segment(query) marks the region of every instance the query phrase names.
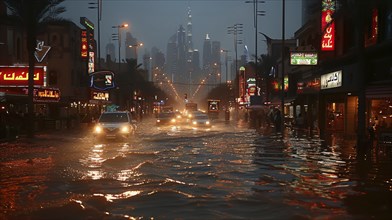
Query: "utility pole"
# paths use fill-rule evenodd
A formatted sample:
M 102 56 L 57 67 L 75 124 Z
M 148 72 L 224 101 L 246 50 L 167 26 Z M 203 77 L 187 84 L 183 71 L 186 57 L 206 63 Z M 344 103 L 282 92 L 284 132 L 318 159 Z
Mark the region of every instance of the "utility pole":
M 281 126 L 282 134 L 284 131 L 285 122 L 284 111 L 284 98 L 285 94 L 284 87 L 285 66 L 284 62 L 285 54 L 285 0 L 282 0 L 282 37 L 281 60 L 282 58 L 281 79 Z

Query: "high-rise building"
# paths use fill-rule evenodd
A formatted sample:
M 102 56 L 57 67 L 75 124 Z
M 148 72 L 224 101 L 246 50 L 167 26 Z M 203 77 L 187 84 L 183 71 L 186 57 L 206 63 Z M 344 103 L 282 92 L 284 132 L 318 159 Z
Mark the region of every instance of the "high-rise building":
M 193 47 L 192 30 L 192 19 L 191 10 L 189 6 L 188 8 L 188 15 L 187 19 L 188 19 L 187 23 L 186 34 L 186 45 L 187 57 L 187 61 L 188 63 L 192 63 L 192 54 L 194 49 Z M 190 66 L 192 66 L 191 64 Z
M 107 59 L 109 58 L 111 59 L 106 61 L 108 62 L 111 61 L 115 61 L 115 47 L 114 43 L 111 42 L 107 44 L 106 47 L 106 51 Z
M 208 34 L 207 33 L 203 44 L 203 70 L 209 70 L 211 66 L 212 56 L 211 46 L 211 42 L 210 38 Z
M 137 50 L 140 48 L 132 47 L 128 47 L 132 45 L 137 45 L 138 43 L 136 38 L 132 36 L 133 35 L 129 32 L 126 32 L 125 43 L 125 58 L 128 59 L 137 59 Z
M 174 34 L 169 40 L 167 45 L 166 54 L 167 61 L 166 62 L 166 72 L 173 81 L 175 75 L 177 75 L 177 59 L 178 55 L 177 44 L 177 34 Z

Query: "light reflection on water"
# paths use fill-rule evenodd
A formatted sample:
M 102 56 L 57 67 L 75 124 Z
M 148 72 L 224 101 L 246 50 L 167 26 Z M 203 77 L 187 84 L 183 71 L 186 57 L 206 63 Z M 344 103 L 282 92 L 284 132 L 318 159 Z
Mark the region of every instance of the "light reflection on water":
M 190 129 L 148 129 L 128 143 L 106 143 L 85 147 L 85 154 L 81 153 L 77 164 L 72 165 L 78 168 L 83 180 L 68 181 L 64 191 L 71 197 L 83 196 L 80 200 L 87 209 L 79 212 L 90 215 L 88 208 L 93 208 L 99 217 L 108 216 L 112 218 L 171 219 L 293 219 L 357 219 L 381 218 L 392 215 L 391 202 L 387 201 L 392 191 L 390 157 L 370 154 L 363 161 L 356 158 L 356 149 L 350 144 L 337 140 L 322 140 L 288 135 L 284 137 L 279 134 L 261 135 L 251 130 L 216 125 L 211 131 L 197 131 Z M 65 210 L 71 203 L 58 209 Z

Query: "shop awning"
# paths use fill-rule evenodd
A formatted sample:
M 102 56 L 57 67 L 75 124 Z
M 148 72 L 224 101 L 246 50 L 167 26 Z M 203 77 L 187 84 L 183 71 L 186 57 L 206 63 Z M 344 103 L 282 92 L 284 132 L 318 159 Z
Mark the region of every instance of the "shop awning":
M 365 93 L 367 98 L 391 98 L 392 96 L 392 84 L 385 84 L 381 85 L 369 85 L 366 89 Z

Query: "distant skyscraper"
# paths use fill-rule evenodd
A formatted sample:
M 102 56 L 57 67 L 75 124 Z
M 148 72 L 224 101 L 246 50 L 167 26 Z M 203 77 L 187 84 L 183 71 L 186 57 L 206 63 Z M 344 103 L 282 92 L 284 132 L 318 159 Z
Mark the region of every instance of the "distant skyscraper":
M 137 56 L 137 50 L 140 48 L 128 47 L 131 45 L 137 45 L 137 43 L 138 43 L 136 38 L 134 38 L 130 32 L 126 32 L 125 43 L 125 58 L 128 59 L 137 59 L 136 54 Z
M 115 45 L 111 42 L 112 43 L 108 43 L 106 46 L 106 55 L 110 57 L 110 61 L 115 61 Z
M 191 10 L 189 6 L 188 9 L 188 15 L 187 19 L 188 19 L 187 23 L 186 38 L 186 49 L 188 54 L 187 55 L 187 62 L 190 63 L 192 62 L 192 54 L 194 49 L 193 47 L 192 30 L 192 19 Z
M 177 32 L 177 44 L 178 54 L 177 61 L 178 59 L 177 73 L 175 76 L 174 80 L 177 82 L 185 82 L 188 75 L 188 72 L 186 68 L 187 66 L 187 58 L 186 39 L 186 35 L 185 30 L 181 24 Z
M 218 41 L 214 41 L 212 42 L 211 51 L 211 61 L 212 63 L 216 63 L 218 64 L 220 63 L 221 53 L 220 42 Z
M 167 60 L 166 61 L 166 72 L 173 81 L 174 77 L 177 73 L 177 59 L 178 55 L 177 44 L 177 34 L 174 34 L 169 40 L 168 45 L 167 43 L 166 56 Z
M 206 37 L 203 44 L 203 70 L 206 70 L 210 69 L 211 65 L 212 58 L 211 45 L 211 41 L 208 34 L 206 34 Z
M 198 50 L 196 49 L 195 48 L 192 54 L 192 63 L 193 71 L 198 72 L 200 72 L 200 54 Z

